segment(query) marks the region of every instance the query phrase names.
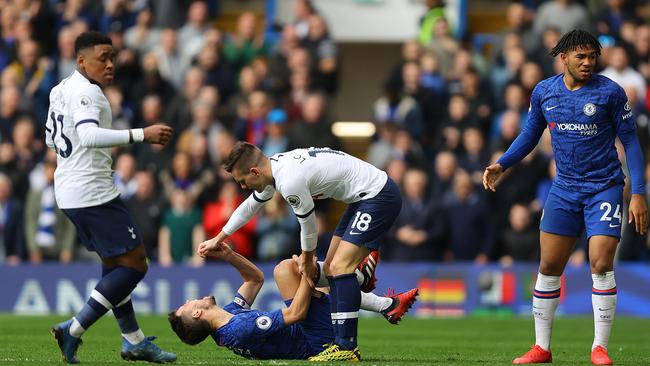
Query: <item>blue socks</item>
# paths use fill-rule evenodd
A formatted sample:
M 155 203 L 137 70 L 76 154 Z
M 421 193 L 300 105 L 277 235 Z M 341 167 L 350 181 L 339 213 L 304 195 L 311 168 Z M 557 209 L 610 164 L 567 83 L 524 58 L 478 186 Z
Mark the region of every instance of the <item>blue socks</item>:
M 360 287 L 355 273 L 336 276 L 330 278 L 330 293 L 336 295 L 332 297 L 332 321 L 334 325 L 336 339 L 335 341 L 341 348 L 349 350 L 354 349 L 357 345 L 357 336 L 358 316 L 361 300 Z M 334 306 L 336 306 L 336 312 L 334 312 Z
M 146 274 L 131 268 L 118 266 L 114 268 L 103 268 L 102 274 L 102 278 L 96 286 L 86 304 L 81 310 L 73 319 L 73 323 L 70 330 L 71 335 L 78 337 L 109 310 L 115 308 L 114 313 L 122 330 L 122 333 L 131 333 L 139 329 L 133 310 L 132 303 L 129 295 Z

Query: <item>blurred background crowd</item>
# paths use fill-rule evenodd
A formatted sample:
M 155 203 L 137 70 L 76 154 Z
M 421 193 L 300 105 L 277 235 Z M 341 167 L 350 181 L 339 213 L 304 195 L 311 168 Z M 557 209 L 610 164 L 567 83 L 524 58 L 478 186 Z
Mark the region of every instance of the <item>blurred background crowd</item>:
M 181 263 L 199 266 L 205 263 L 193 254 L 198 243 L 217 234 L 246 195 L 220 166 L 237 139 L 256 144 L 268 155 L 300 147 L 321 146 L 343 149 L 346 143 L 332 132 L 333 115 L 328 105 L 340 89 L 341 53 L 325 18 L 309 0 L 295 0 L 292 4 L 293 22 L 266 24 L 258 12 L 242 11 L 229 27 L 219 27 L 220 1 L 124 0 L 0 0 L 0 263 L 7 264 L 98 260 L 78 243 L 74 227 L 56 206 L 52 187 L 57 155 L 44 146 L 44 129 L 51 88 L 75 70 L 74 39 L 84 30 L 99 30 L 110 35 L 117 55 L 115 84 L 103 90 L 112 107 L 114 129 L 124 129 L 164 122 L 175 129 L 174 141 L 165 147 L 143 144 L 114 149 L 114 181 L 139 226 L 150 260 L 164 266 Z M 578 27 L 596 33 L 604 48 L 597 69 L 624 87 L 636 113 L 639 137 L 648 163 L 650 140 L 648 81 L 650 77 L 650 11 L 647 1 L 620 0 L 586 1 L 557 0 L 512 2 L 505 9 L 506 28 L 489 34 L 459 34 L 447 19 L 443 1 L 426 0 L 426 9 L 418 23 L 418 37 L 401 44 L 401 61 L 385 71 L 381 90 L 367 91 L 380 97 L 366 107 L 377 132 L 363 147 L 361 157 L 387 172 L 401 186 L 404 206 L 382 249 L 383 260 L 500 262 L 505 265 L 538 259 L 538 221 L 555 172 L 549 136 L 546 132 L 536 149 L 518 165 L 508 170 L 496 193 L 486 193 L 480 184 L 484 167 L 501 155 L 526 123 L 530 95 L 536 82 L 563 71 L 561 62 L 547 55 L 563 33 Z M 251 221 L 228 240 L 236 251 L 251 259 L 276 260 L 299 251 L 299 225 L 289 206 L 278 195 Z M 648 241 L 625 225 L 618 257 L 622 260 L 649 260 Z M 324 255 L 341 206 L 318 200 L 320 257 Z M 582 239 L 570 261 L 574 265 L 585 263 L 586 240 Z

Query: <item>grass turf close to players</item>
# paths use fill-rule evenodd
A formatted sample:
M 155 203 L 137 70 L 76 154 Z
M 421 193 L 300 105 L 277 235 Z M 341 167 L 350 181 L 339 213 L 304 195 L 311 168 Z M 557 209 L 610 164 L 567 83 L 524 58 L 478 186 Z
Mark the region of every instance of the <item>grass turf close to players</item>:
M 534 342 L 532 318 L 417 319 L 407 315 L 398 326 L 389 325 L 383 318 L 360 318 L 360 343 L 362 364 L 375 365 L 509 365 L 513 359 L 527 351 Z M 49 330 L 52 325 L 66 318 L 61 316 L 25 317 L 2 314 L 0 318 L 0 365 L 26 365 L 61 364 L 59 351 Z M 195 347 L 182 344 L 172 332 L 164 316 L 139 316 L 139 322 L 146 335 L 158 335 L 157 344 L 166 350 L 177 353 L 179 365 L 315 365 L 306 361 L 275 360 L 271 361 L 249 361 L 234 355 L 226 349 L 218 348 L 210 338 Z M 572 318 L 556 318 L 553 336 L 553 365 L 567 365 L 590 364 L 589 358 L 593 331 L 593 321 L 590 317 Z M 615 321 L 609 352 L 616 366 L 649 364 L 647 346 L 650 342 L 650 319 L 641 319 L 618 317 Z M 83 365 L 135 365 L 121 360 L 119 355 L 121 340 L 116 322 L 111 316 L 100 319 L 83 337 L 84 343 L 77 353 Z

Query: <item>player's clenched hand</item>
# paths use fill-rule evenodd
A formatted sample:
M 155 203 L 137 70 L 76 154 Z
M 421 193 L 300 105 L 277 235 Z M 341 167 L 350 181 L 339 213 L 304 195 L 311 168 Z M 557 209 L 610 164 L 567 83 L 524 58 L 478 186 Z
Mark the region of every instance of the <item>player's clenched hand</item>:
M 310 287 L 314 288 L 316 281 L 316 265 L 315 261 L 310 258 L 306 258 L 305 253 L 303 253 L 299 256 L 293 255 L 292 257 L 294 261 L 298 264 L 298 271 L 309 283 Z
M 228 244 L 219 241 L 214 238 L 209 240 L 202 242 L 199 246 L 197 250 L 198 255 L 204 258 L 207 257 L 212 257 L 222 259 L 226 257 L 232 250 Z
M 503 167 L 499 164 L 492 164 L 485 169 L 483 176 L 483 185 L 486 190 L 490 190 L 494 192 L 496 189 L 496 184 L 499 179 L 503 173 Z
M 630 202 L 628 215 L 630 224 L 634 220 L 636 232 L 643 235 L 647 232 L 648 222 L 648 210 L 644 195 L 637 194 L 633 194 Z
M 144 141 L 153 144 L 157 144 L 166 145 L 171 139 L 173 131 L 171 127 L 165 125 L 157 124 L 144 128 Z

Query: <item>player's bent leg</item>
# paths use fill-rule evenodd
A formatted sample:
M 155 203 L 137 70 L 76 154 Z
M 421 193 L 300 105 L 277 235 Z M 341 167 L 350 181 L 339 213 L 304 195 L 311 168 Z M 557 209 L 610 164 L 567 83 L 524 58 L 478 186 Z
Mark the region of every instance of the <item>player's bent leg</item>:
M 361 291 L 365 293 L 369 293 L 373 291 L 376 287 L 377 279 L 375 275 L 376 269 L 380 259 L 379 250 L 375 250 L 370 252 L 370 254 L 364 258 L 355 271 L 360 282 Z
M 285 259 L 275 266 L 273 274 L 277 286 L 283 300 L 293 299 L 298 288 L 301 280 L 297 265 L 292 259 Z
M 592 345 L 591 360 L 594 365 L 611 365 L 612 361 L 608 355 L 607 348 L 615 314 L 617 299 L 617 290 L 613 268 L 614 257 L 618 241 L 618 237 L 603 235 L 595 235 L 590 237 L 589 242 L 589 256 L 593 282 L 592 291 L 592 305 L 594 316 L 594 340 Z
M 392 300 L 392 304 L 386 309 L 381 311 L 381 314 L 392 324 L 396 325 L 411 307 L 416 300 L 419 290 L 415 288 L 405 292 L 395 294 L 390 287 L 386 296 Z

